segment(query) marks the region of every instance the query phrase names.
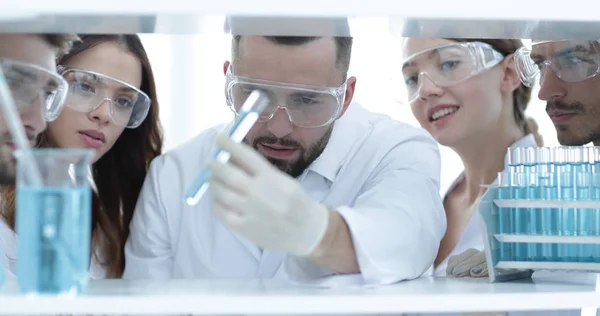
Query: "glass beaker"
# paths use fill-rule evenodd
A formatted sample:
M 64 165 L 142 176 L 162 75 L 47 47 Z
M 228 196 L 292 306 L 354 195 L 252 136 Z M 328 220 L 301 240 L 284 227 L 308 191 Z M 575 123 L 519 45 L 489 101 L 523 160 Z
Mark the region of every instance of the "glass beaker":
M 18 257 L 16 267 L 16 272 L 20 289 L 26 293 L 61 294 L 75 294 L 83 292 L 87 286 L 90 260 L 91 224 L 91 188 L 89 178 L 89 170 L 94 151 L 85 149 L 32 149 L 32 155 L 40 173 L 42 184 L 32 184 L 24 169 L 28 167 L 23 159 L 23 152 L 15 151 L 17 162 L 16 193 L 16 224 Z

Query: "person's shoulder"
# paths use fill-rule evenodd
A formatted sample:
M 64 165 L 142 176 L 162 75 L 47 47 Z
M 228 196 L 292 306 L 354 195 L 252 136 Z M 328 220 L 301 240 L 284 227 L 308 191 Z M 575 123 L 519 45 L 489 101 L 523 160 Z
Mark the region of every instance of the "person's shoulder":
M 353 103 L 348 109 L 348 117 L 345 119 L 351 124 L 346 124 L 350 127 L 363 129 L 364 133 L 368 134 L 366 141 L 373 142 L 397 144 L 413 141 L 420 141 L 432 144 L 437 144 L 432 136 L 423 128 L 414 126 L 410 124 L 393 119 L 387 115 L 370 111 L 357 103 Z

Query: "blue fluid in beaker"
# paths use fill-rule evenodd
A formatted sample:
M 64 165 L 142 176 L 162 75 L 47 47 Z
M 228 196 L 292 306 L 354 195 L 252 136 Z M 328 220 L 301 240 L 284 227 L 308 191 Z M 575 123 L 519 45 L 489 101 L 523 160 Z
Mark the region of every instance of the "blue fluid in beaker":
M 91 217 L 91 189 L 87 187 L 41 187 L 19 186 L 17 190 L 17 215 L 16 224 L 18 248 L 17 268 L 18 284 L 22 291 L 28 293 L 69 293 L 76 294 L 82 292 L 86 288 L 90 261 Z

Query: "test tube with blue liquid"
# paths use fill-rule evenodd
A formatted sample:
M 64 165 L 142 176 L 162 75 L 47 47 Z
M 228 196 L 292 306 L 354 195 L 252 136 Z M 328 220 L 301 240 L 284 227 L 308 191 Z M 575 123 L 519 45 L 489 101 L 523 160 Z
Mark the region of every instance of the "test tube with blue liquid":
M 570 147 L 559 147 L 555 149 L 555 162 L 557 166 L 557 173 L 559 189 L 559 200 L 567 201 L 571 201 L 575 200 L 575 190 L 573 182 L 574 167 L 576 160 L 576 156 Z M 558 233 L 562 236 L 574 236 L 575 220 L 575 208 L 563 208 L 559 210 Z M 558 256 L 560 261 L 571 261 L 575 260 L 575 250 L 572 244 L 558 244 Z
M 525 198 L 529 200 L 535 200 L 540 198 L 539 193 L 538 163 L 537 156 L 537 147 L 528 147 L 524 149 L 525 155 L 525 159 L 524 163 L 525 167 L 525 172 L 524 177 L 526 189 Z M 538 231 L 540 216 L 538 216 L 539 209 L 533 208 L 527 208 L 521 212 L 522 221 L 524 222 L 525 234 L 536 235 L 540 232 Z M 527 249 L 527 260 L 538 260 L 538 253 L 537 249 L 539 245 L 535 243 L 530 243 L 526 245 Z
M 518 200 L 523 200 L 527 199 L 526 172 L 525 164 L 526 162 L 526 152 L 524 148 L 517 147 L 515 148 L 509 148 L 509 168 L 510 176 L 511 198 Z M 513 234 L 527 234 L 526 211 L 521 208 L 511 208 L 511 230 Z M 523 243 L 516 243 L 513 245 L 514 249 L 514 259 L 517 261 L 523 261 L 527 260 L 527 244 Z
M 591 147 L 577 147 L 572 149 L 576 151 L 576 156 L 575 160 L 581 161 L 575 165 L 575 177 L 574 181 L 575 187 L 575 199 L 579 201 L 591 201 L 591 171 L 593 163 L 593 152 Z M 592 210 L 588 208 L 575 209 L 576 216 L 575 229 L 575 235 L 580 236 L 590 236 L 591 228 L 590 214 Z M 577 248 L 577 253 L 578 261 L 585 262 L 592 262 L 592 245 L 586 244 L 580 244 Z
M 524 163 L 523 150 L 519 146 L 514 148 L 508 148 L 508 159 L 509 185 L 511 188 L 511 199 L 516 199 L 515 195 L 513 194 L 512 189 L 516 182 L 517 177 L 524 172 Z M 511 216 L 509 222 L 508 233 L 513 234 L 518 234 L 517 223 L 517 218 L 518 214 L 515 208 L 512 208 L 510 212 Z
M 539 188 L 539 199 L 545 201 L 550 201 L 557 200 L 558 192 L 555 175 L 555 169 L 552 162 L 553 150 L 547 147 L 540 147 L 538 150 L 538 166 Z M 556 226 L 558 220 L 557 209 L 549 208 L 542 208 L 539 213 L 540 221 L 540 234 L 544 236 L 549 236 L 558 235 Z M 544 261 L 555 261 L 557 253 L 557 244 L 543 243 L 538 248 L 540 253 L 539 260 Z
M 498 200 L 511 200 L 510 176 L 510 172 L 499 172 L 497 177 L 498 181 L 498 188 L 497 192 L 498 196 Z M 500 207 L 498 210 L 498 232 L 501 234 L 511 234 L 510 226 L 511 214 L 510 215 L 511 209 L 509 208 L 504 208 Z M 513 255 L 513 244 L 504 242 L 500 242 L 499 247 L 500 254 L 499 256 L 499 260 L 504 261 L 510 261 L 514 260 Z
M 591 185 L 591 197 L 594 202 L 600 203 L 600 147 L 592 147 L 592 158 L 594 161 L 592 166 Z M 590 223 L 591 235 L 598 237 L 600 236 L 600 208 L 595 208 L 590 211 Z M 592 246 L 592 257 L 594 262 L 600 262 L 600 244 L 596 244 Z
M 231 140 L 238 143 L 242 141 L 263 112 L 269 104 L 269 99 L 266 94 L 258 90 L 254 90 L 248 97 L 238 112 L 237 116 L 233 124 L 227 133 Z M 188 205 L 193 206 L 199 202 L 208 189 L 208 182 L 209 174 L 208 169 L 203 168 L 184 196 L 185 201 Z M 222 163 L 227 163 L 230 158 L 230 154 L 222 150 L 216 150 L 212 155 L 213 158 Z

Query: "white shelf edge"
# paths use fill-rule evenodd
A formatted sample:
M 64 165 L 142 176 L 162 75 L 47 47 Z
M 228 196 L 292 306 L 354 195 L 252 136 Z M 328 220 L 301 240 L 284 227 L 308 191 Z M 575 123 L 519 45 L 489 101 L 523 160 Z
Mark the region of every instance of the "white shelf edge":
M 530 243 L 552 243 L 575 244 L 596 244 L 600 245 L 600 236 L 559 236 L 537 235 L 495 234 L 494 237 L 500 242 Z
M 541 200 L 529 200 L 512 199 L 508 200 L 495 200 L 493 201 L 496 206 L 500 208 L 515 208 L 519 209 L 528 208 L 549 208 L 553 209 L 560 208 L 600 208 L 600 201 L 561 201 L 555 200 L 551 201 Z
M 526 269 L 531 270 L 567 270 L 598 273 L 600 270 L 600 263 L 580 262 L 545 262 L 537 261 L 533 262 L 511 261 L 499 261 L 495 266 L 495 268 L 504 269 L 517 269 L 522 270 Z

